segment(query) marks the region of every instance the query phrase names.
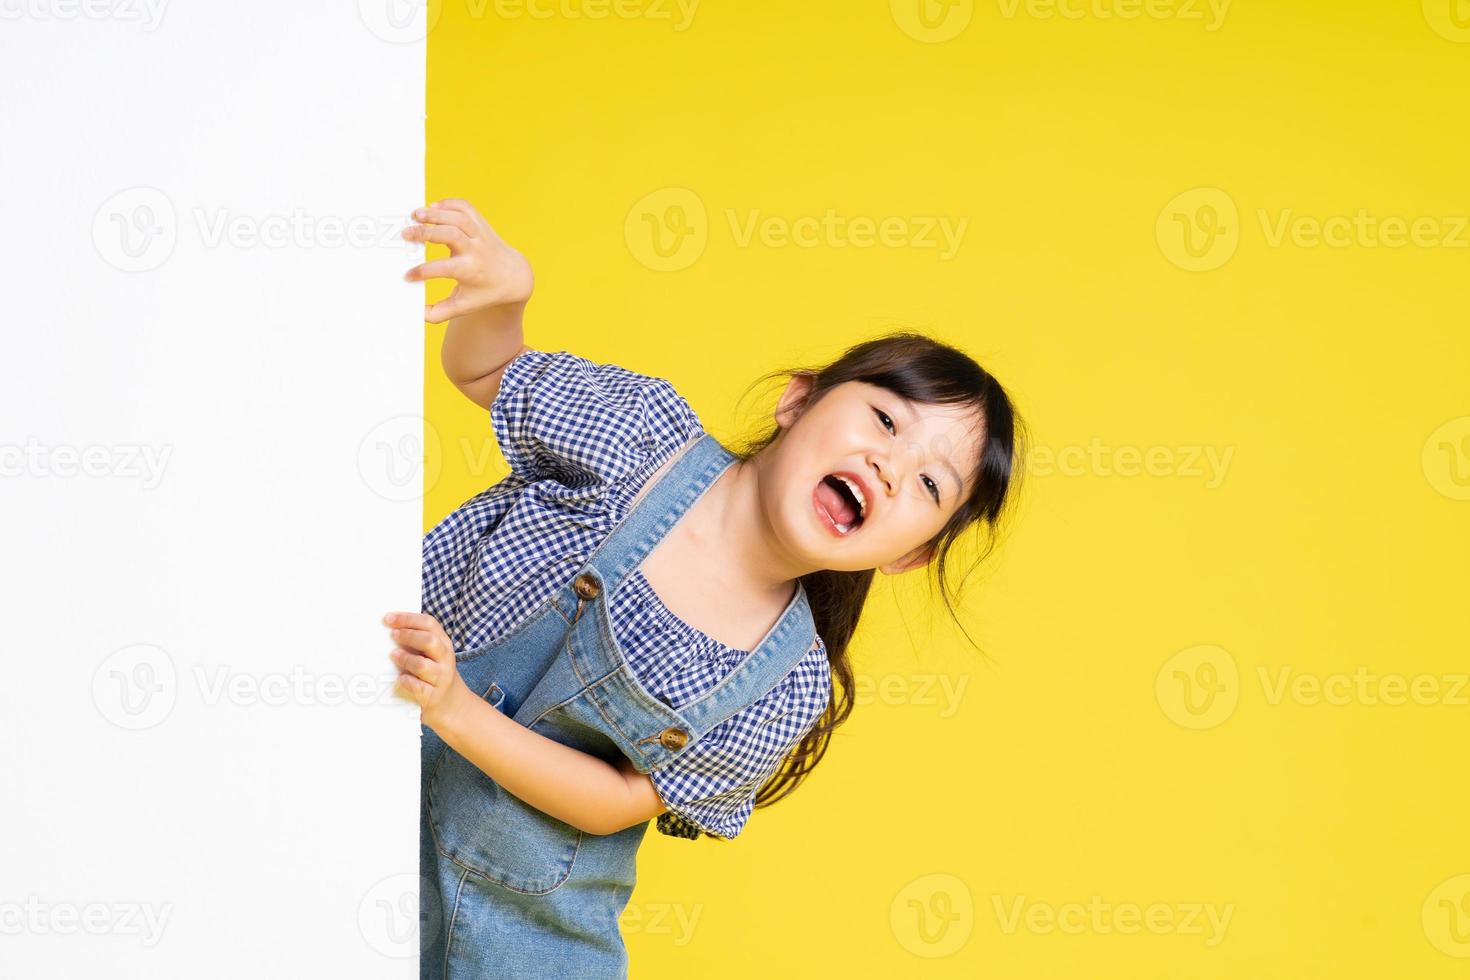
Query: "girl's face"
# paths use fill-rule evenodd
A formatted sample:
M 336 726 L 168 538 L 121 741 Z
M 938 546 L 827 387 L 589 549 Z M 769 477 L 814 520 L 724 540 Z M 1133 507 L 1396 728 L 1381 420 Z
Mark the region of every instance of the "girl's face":
M 789 550 L 817 568 L 836 570 L 878 569 L 890 575 L 924 565 L 933 557 L 927 543 L 939 532 L 971 490 L 973 473 L 984 438 L 983 422 L 975 408 L 910 402 L 885 388 L 861 382 L 845 382 L 831 389 L 797 416 L 799 402 L 811 388 L 811 375 L 797 375 L 790 381 L 777 406 L 776 420 L 783 430 L 766 455 L 761 492 L 775 532 Z

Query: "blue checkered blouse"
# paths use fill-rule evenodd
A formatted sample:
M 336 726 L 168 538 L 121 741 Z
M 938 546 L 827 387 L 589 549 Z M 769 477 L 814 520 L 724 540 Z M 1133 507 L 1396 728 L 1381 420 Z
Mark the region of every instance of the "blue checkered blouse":
M 495 436 L 512 472 L 465 502 L 426 534 L 423 544 L 423 609 L 442 623 L 456 650 L 469 650 L 510 632 L 573 575 L 620 520 L 650 475 L 703 427 L 697 416 L 669 381 L 571 354 L 531 349 L 521 353 L 506 368 L 490 414 Z M 658 817 L 657 829 L 668 836 L 738 836 L 752 811 L 754 794 L 827 708 L 832 682 L 825 647 L 819 635 L 798 665 L 765 697 L 716 727 L 667 766 L 649 774 L 668 811 Z M 748 652 L 726 646 L 672 614 L 637 568 L 609 599 L 608 611 L 617 641 L 632 671 L 647 690 L 677 709 L 715 687 Z

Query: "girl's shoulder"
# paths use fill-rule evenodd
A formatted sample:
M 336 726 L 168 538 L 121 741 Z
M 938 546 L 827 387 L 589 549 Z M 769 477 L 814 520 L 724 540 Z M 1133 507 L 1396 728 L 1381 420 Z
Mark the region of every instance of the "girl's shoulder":
M 571 486 L 615 483 L 645 468 L 651 459 L 675 448 L 703 427 L 692 406 L 669 379 L 612 363 L 601 363 L 563 349 L 555 351 L 526 348 L 506 366 L 490 414 L 499 445 L 513 472 L 529 482 L 551 478 Z

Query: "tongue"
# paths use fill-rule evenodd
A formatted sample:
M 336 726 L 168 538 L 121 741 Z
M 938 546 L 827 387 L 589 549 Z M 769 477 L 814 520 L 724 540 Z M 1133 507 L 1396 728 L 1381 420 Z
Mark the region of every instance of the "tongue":
M 857 511 L 844 495 L 832 487 L 829 481 L 824 480 L 817 489 L 818 498 L 822 505 L 835 522 L 850 526 L 857 515 Z

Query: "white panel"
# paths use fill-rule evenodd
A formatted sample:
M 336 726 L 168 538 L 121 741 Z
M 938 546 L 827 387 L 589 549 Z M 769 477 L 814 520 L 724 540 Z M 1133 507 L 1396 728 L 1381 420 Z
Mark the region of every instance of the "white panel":
M 423 189 L 424 10 L 413 6 L 141 0 L 0 0 L 0 366 L 0 607 L 10 628 L 0 692 L 0 977 L 417 977 L 418 710 L 388 695 L 393 675 L 381 613 L 419 607 L 422 290 L 401 281 L 416 252 L 396 236 Z

